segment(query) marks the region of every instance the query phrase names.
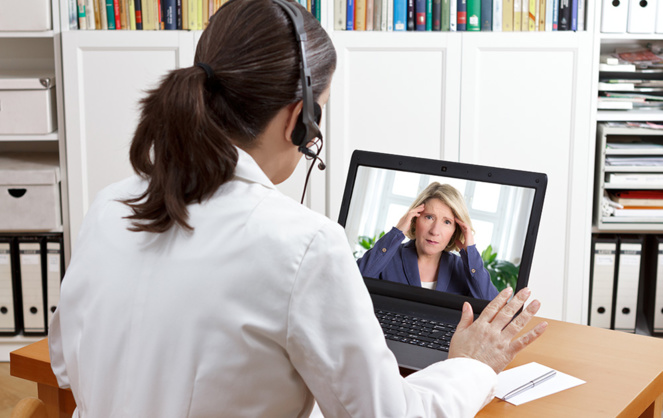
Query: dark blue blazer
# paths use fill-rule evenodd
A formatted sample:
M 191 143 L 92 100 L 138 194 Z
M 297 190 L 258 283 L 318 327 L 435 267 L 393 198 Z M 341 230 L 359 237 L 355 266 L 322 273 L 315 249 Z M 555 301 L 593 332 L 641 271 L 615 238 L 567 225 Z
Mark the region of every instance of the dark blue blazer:
M 363 276 L 421 287 L 421 282 L 418 269 L 418 259 L 414 240 L 402 243 L 405 237 L 402 231 L 394 227 L 386 234 L 376 242 L 373 248 L 365 253 L 357 262 Z M 480 255 L 475 245 L 468 246 L 468 251 L 460 250 L 460 256 L 446 251 L 442 252 L 435 290 L 448 292 L 482 299 L 491 300 L 499 293 L 491 281 L 489 273 L 485 269 Z

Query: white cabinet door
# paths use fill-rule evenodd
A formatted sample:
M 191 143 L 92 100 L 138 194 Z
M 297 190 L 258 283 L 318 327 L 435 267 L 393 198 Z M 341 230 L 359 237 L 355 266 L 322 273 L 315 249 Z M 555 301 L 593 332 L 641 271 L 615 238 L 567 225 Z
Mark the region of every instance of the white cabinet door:
M 125 31 L 67 31 L 62 34 L 63 50 L 65 116 L 68 175 L 70 224 L 73 249 L 83 217 L 96 194 L 104 187 L 133 174 L 128 157 L 129 146 L 139 119 L 139 100 L 145 96 L 146 90 L 155 87 L 162 76 L 172 69 L 193 65 L 193 35 L 189 32 L 147 31 L 143 32 Z
M 337 70 L 332 83 L 331 95 L 328 107 L 330 115 L 327 143 L 329 162 L 327 172 L 328 198 L 327 215 L 337 220 L 351 154 L 356 149 L 457 161 L 458 155 L 459 91 L 461 33 L 395 33 L 373 32 L 357 33 L 337 31 L 331 34 L 338 56 Z
M 541 316 L 579 322 L 586 310 L 589 245 L 587 232 L 591 221 L 592 173 L 592 143 L 590 136 L 592 53 L 592 39 L 590 33 L 534 33 L 526 36 L 515 33 L 464 34 L 460 130 L 460 161 L 547 173 L 548 185 L 529 283 L 534 296 L 542 301 Z

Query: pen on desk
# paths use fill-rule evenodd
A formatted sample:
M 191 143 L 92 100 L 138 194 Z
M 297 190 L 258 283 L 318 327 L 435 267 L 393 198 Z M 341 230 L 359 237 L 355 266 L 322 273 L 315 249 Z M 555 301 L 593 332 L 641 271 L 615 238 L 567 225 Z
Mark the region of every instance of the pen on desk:
M 556 372 L 555 370 L 550 370 L 550 371 L 541 376 L 536 378 L 517 388 L 511 391 L 504 395 L 502 399 L 506 401 L 507 399 L 517 395 L 542 383 L 550 379 L 555 376 Z

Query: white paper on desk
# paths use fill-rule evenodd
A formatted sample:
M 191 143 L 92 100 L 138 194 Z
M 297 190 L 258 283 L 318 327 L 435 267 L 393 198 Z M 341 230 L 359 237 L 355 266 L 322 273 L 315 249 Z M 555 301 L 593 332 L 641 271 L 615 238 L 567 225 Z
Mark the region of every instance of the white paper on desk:
M 548 380 L 515 396 L 508 398 L 507 402 L 514 405 L 518 405 L 571 388 L 587 382 L 579 379 L 556 370 L 555 376 Z M 504 395 L 517 388 L 543 375 L 553 369 L 534 362 L 503 371 L 498 376 L 498 385 L 496 393 L 496 397 L 502 399 Z

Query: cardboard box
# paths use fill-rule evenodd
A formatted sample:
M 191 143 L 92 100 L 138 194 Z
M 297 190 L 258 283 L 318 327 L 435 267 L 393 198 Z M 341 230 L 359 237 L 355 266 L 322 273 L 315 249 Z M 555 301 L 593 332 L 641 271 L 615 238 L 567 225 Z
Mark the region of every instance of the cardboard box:
M 4 72 L 0 74 L 0 134 L 47 134 L 57 130 L 57 125 L 55 94 L 55 78 L 51 75 L 38 76 L 34 75 Z
M 60 172 L 57 154 L 51 153 L 8 153 L 0 155 L 0 231 L 60 231 L 62 227 L 60 183 Z
M 0 0 L 0 31 L 48 31 L 52 29 L 52 25 L 51 0 Z

